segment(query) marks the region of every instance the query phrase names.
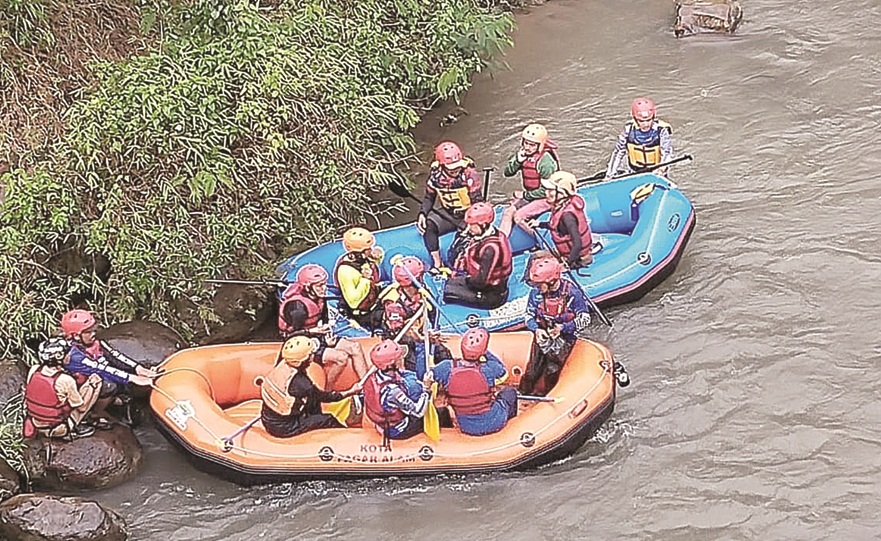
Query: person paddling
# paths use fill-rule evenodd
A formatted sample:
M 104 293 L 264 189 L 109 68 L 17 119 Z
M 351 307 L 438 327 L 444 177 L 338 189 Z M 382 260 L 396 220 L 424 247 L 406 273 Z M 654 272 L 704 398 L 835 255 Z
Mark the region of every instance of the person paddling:
M 607 167 L 605 178 L 611 179 L 617 176 L 633 173 L 638 173 L 673 159 L 672 127 L 656 117 L 656 107 L 651 99 L 643 97 L 633 101 L 631 108 L 631 121 L 626 124 L 618 138 Z M 657 175 L 667 176 L 667 167 L 653 170 Z

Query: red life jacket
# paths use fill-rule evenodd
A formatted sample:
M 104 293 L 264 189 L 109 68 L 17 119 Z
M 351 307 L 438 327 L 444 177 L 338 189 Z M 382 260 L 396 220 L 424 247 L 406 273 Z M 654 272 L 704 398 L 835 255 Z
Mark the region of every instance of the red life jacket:
M 490 410 L 494 401 L 494 396 L 488 383 L 480 370 L 479 363 L 468 363 L 454 359 L 452 363 L 452 368 L 447 388 L 450 403 L 457 415 L 480 415 Z
M 591 253 L 592 239 L 590 230 L 584 210 L 586 204 L 580 195 L 575 194 L 569 198 L 567 203 L 558 209 L 553 209 L 550 222 L 550 229 L 553 242 L 563 258 L 568 258 L 572 250 L 572 238 L 569 236 L 564 236 L 559 233 L 559 225 L 563 217 L 567 213 L 572 214 L 576 219 L 578 226 L 578 232 L 582 242 L 582 249 L 579 255 L 583 257 Z
M 559 166 L 559 159 L 556 150 L 558 146 L 555 142 L 548 140 L 545 144 L 544 150 L 528 157 L 521 165 L 522 184 L 525 190 L 530 191 L 537 189 L 541 186 L 541 177 L 537 169 L 538 164 L 546 153 L 550 153 Z
M 88 357 L 93 360 L 97 360 L 104 356 L 105 352 L 99 340 L 94 340 L 92 344 L 88 346 L 82 345 L 78 346 L 88 355 Z
M 380 269 L 376 263 L 356 254 L 350 253 L 346 253 L 339 258 L 335 266 L 334 273 L 334 278 L 338 287 L 340 283 L 339 276 L 339 269 L 343 266 L 348 266 L 354 268 L 360 273 L 362 268 L 365 264 L 370 266 L 372 274 L 370 291 L 357 307 L 351 308 L 344 299 L 341 303 L 341 307 L 348 310 L 354 315 L 361 315 L 371 309 L 375 304 L 380 292 L 379 283 L 381 279 Z
M 537 319 L 541 327 L 545 328 L 549 327 L 551 322 L 556 323 L 565 323 L 575 320 L 575 315 L 569 308 L 571 283 L 563 278 L 559 289 L 552 298 L 545 294 L 537 307 Z
M 28 414 L 32 419 L 50 427 L 58 426 L 66 421 L 72 410 L 69 404 L 60 402 L 55 387 L 55 381 L 64 373 L 60 371 L 53 376 L 47 376 L 41 373 L 41 369 L 37 369 L 26 386 L 25 399 Z
M 376 375 L 369 377 L 365 383 L 363 390 L 365 402 L 365 411 L 369 419 L 378 426 L 382 427 L 396 425 L 404 419 L 405 415 L 400 409 L 395 408 L 391 411 L 386 411 L 381 404 L 381 393 L 384 387 L 394 383 L 401 385 L 403 384 L 399 375 L 395 374 L 394 378 L 389 381 L 379 382 Z
M 476 277 L 480 272 L 480 262 L 483 251 L 488 247 L 494 246 L 496 255 L 486 280 L 487 286 L 497 286 L 507 281 L 512 271 L 512 258 L 511 247 L 506 235 L 501 230 L 496 230 L 496 232 L 469 244 L 467 248 L 459 257 L 459 261 L 456 266 L 459 270 L 464 270 L 469 277 Z
M 278 320 L 278 326 L 279 330 L 283 335 L 287 335 L 302 330 L 310 329 L 318 325 L 324 308 L 324 300 L 320 298 L 317 302 L 309 296 L 305 294 L 305 287 L 298 283 L 292 283 L 284 290 L 279 307 Z M 292 302 L 301 302 L 306 307 L 307 315 L 303 329 L 295 329 L 284 319 L 285 307 Z

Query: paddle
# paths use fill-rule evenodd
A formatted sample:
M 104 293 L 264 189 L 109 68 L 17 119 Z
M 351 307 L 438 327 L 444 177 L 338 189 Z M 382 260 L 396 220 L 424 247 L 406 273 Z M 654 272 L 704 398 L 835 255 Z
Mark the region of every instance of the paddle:
M 613 324 L 608 318 L 599 308 L 590 297 L 575 278 L 570 269 L 566 269 L 565 272 L 570 280 L 583 295 L 588 305 L 598 316 L 602 322 L 611 328 Z M 565 265 L 565 263 L 557 250 L 549 245 L 540 234 L 536 232 L 533 236 L 538 242 L 540 244 L 556 258 L 560 263 Z
M 430 396 L 428 406 L 423 419 L 424 431 L 427 437 L 433 441 L 438 441 L 440 437 L 439 415 L 435 406 L 434 401 L 437 394 L 438 386 L 437 382 L 433 382 L 431 386 Z M 430 371 L 434 367 L 432 346 L 430 342 L 430 326 L 427 319 L 423 327 L 424 331 L 424 350 L 426 358 L 426 372 Z
M 483 200 L 487 201 L 489 190 L 489 186 L 491 177 L 491 173 L 496 169 L 493 167 L 486 167 L 483 169 L 484 175 L 483 196 Z
M 687 160 L 691 160 L 694 158 L 691 155 L 687 154 L 678 158 L 646 168 L 645 170 L 611 178 L 610 180 L 615 180 L 630 177 L 649 172 L 677 163 Z M 606 171 L 602 171 L 588 177 L 577 179 L 579 185 L 593 181 L 605 179 Z
M 537 402 L 542 402 L 557 403 L 561 402 L 566 399 L 563 397 L 549 397 L 545 396 L 525 395 L 518 395 L 518 400 Z
M 439 314 L 458 332 L 462 332 L 457 324 L 451 320 L 441 308 L 437 302 L 428 291 L 425 287 L 423 283 L 418 280 L 405 266 L 401 265 L 404 270 L 412 281 L 420 290 L 424 299 L 425 299 L 436 308 Z

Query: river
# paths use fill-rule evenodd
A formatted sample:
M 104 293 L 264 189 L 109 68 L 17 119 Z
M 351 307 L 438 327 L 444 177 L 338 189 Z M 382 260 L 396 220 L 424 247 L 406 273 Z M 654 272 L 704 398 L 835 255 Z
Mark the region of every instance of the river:
M 95 496 L 127 519 L 135 539 L 252 541 L 256 539 L 521 540 L 639 539 L 652 540 L 764 539 L 785 540 L 877 539 L 881 528 L 881 400 L 881 385 L 874 371 L 881 354 L 878 337 L 881 261 L 879 214 L 881 155 L 870 144 L 881 123 L 881 4 L 876 0 L 811 2 L 744 0 L 745 19 L 736 37 L 675 40 L 671 31 L 673 2 L 641 0 L 556 0 L 518 17 L 515 47 L 506 58 L 511 70 L 480 75 L 461 105 L 469 113 L 447 128 L 437 127 L 444 110 L 428 116 L 419 135 L 430 144 L 442 137 L 454 138 L 481 166 L 494 164 L 500 172 L 525 123 L 546 121 L 566 167 L 581 177 L 602 170 L 634 97 L 649 94 L 658 104 L 659 116 L 673 125 L 677 150 L 695 155 L 694 163 L 676 165 L 672 177 L 695 202 L 699 223 L 678 268 L 670 278 L 639 302 L 609 310 L 615 328 L 594 327 L 597 339 L 607 343 L 628 368 L 634 383 L 620 392 L 616 412 L 595 438 L 568 460 L 533 471 L 497 475 L 309 483 L 243 488 L 197 472 L 154 429 L 140 429 L 147 464 L 137 480 Z M 499 203 L 516 187 L 496 174 L 490 191 Z

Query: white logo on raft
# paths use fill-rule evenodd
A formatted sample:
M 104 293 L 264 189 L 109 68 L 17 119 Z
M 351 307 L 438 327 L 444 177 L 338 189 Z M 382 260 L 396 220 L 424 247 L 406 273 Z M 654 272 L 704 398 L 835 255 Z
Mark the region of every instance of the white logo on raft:
M 166 417 L 170 420 L 181 430 L 187 430 L 187 420 L 195 415 L 195 411 L 190 401 L 179 401 L 175 407 L 167 409 L 165 412 Z
M 490 322 L 493 327 L 500 326 L 505 326 L 502 324 L 514 321 L 521 320 L 525 317 L 527 305 L 528 296 L 522 296 L 512 301 L 508 302 L 497 308 L 489 310 L 489 317 L 492 321 Z

